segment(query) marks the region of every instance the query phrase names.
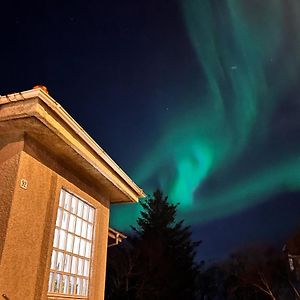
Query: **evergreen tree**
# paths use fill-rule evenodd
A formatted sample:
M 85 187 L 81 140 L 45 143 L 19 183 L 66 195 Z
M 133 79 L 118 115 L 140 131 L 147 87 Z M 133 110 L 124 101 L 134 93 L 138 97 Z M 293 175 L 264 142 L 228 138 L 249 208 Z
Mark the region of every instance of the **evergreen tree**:
M 110 299 L 150 300 L 175 300 L 187 299 L 192 300 L 196 298 L 197 281 L 199 273 L 199 266 L 195 261 L 195 251 L 200 242 L 192 242 L 190 227 L 184 226 L 183 221 L 176 222 L 176 214 L 178 205 L 170 204 L 161 191 L 158 190 L 153 193 L 153 197 L 148 198 L 140 203 L 143 209 L 137 221 L 137 226 L 133 227 L 134 235 L 128 238 L 127 246 L 123 250 L 123 257 L 127 257 L 126 262 L 123 258 L 123 265 L 127 266 L 126 271 L 118 275 L 124 281 L 119 285 L 123 291 L 121 293 L 119 288 L 116 292 L 119 296 L 111 296 Z

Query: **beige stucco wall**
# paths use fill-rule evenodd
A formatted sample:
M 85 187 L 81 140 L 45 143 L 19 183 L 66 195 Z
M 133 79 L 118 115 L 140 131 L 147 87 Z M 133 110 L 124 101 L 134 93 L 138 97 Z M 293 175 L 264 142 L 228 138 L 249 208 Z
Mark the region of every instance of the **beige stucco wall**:
M 0 145 L 0 172 L 1 176 L 0 185 L 0 265 L 1 263 L 2 253 L 4 245 L 6 234 L 8 220 L 9 218 L 11 205 L 15 186 L 15 182 L 17 174 L 20 151 L 23 147 L 23 141 L 8 140 L 5 144 Z
M 62 162 L 56 157 L 51 155 L 36 142 L 26 137 L 24 146 L 22 150 L 22 141 L 7 145 L 0 150 L 0 171 L 8 174 L 5 181 L 0 183 L 1 196 L 0 209 L 1 225 L 8 230 L 2 229 L 0 235 L 3 250 L 1 258 L 0 273 L 0 294 L 6 294 L 9 299 L 23 299 L 30 300 L 47 299 L 47 287 L 51 252 L 59 193 L 62 187 L 66 188 L 92 204 L 96 208 L 97 222 L 95 229 L 94 255 L 93 259 L 91 284 L 89 299 L 104 299 L 104 293 L 107 238 L 109 215 L 109 200 L 97 190 L 97 186 L 87 179 L 82 178 L 69 168 L 67 162 Z M 28 183 L 27 189 L 20 188 L 20 179 L 26 179 Z

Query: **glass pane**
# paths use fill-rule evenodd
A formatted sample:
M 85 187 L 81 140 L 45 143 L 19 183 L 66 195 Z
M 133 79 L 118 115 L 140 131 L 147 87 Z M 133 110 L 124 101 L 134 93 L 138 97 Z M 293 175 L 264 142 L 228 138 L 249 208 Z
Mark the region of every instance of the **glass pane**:
M 71 200 L 71 195 L 70 193 L 66 193 L 65 198 L 64 207 L 65 208 L 63 209 L 70 210 Z
M 69 281 L 69 292 L 70 294 L 74 294 L 75 288 L 75 278 L 72 276 L 70 276 Z
M 79 254 L 79 252 L 80 238 L 76 236 L 75 237 L 74 244 L 73 253 L 78 254 Z
M 85 240 L 81 239 L 80 245 L 80 249 L 79 253 L 81 256 L 85 256 L 85 252 L 86 242 Z
M 76 224 L 76 228 L 75 232 L 78 236 L 79 235 L 81 234 L 82 220 L 78 218 L 77 217 Z
M 71 264 L 71 256 L 67 254 L 65 255 L 64 268 L 64 272 L 70 273 L 68 272 L 70 272 Z
M 66 231 L 62 230 L 60 230 L 59 246 L 57 247 L 60 249 L 65 249 L 66 241 Z
M 78 202 L 78 208 L 77 215 L 81 217 L 82 217 L 83 213 L 83 203 L 80 199 Z
M 94 208 L 90 207 L 89 210 L 89 222 L 93 223 L 94 219 Z
M 71 206 L 71 212 L 74 214 L 76 214 L 76 211 L 78 199 L 74 196 L 72 197 Z
M 68 277 L 67 275 L 63 275 L 62 277 L 61 292 L 66 294 L 67 292 L 68 294 Z
M 86 282 L 86 292 L 85 294 L 87 297 L 88 293 L 89 282 L 87 279 Z
M 86 242 L 86 255 L 85 256 L 89 258 L 90 258 L 91 252 L 91 243 L 90 242 Z
M 69 233 L 68 232 L 67 239 L 66 251 L 71 252 L 72 252 L 73 249 L 74 235 Z
M 48 287 L 48 291 L 51 292 L 52 290 L 53 281 L 54 273 L 51 272 L 49 278 Z
M 59 202 L 59 206 L 62 207 L 63 207 L 64 204 L 65 192 L 64 190 L 61 190 L 60 195 Z
M 53 250 L 51 260 L 51 264 L 50 268 L 54 270 L 55 268 L 56 263 L 57 251 Z
M 75 230 L 75 225 L 76 217 L 74 215 L 70 215 L 70 218 L 68 231 L 72 232 L 73 234 Z
M 57 248 L 58 247 L 59 235 L 59 231 L 60 230 L 56 229 L 55 230 L 54 238 L 53 247 Z
M 78 275 L 83 275 L 83 268 L 84 264 L 83 259 L 79 258 L 78 261 Z
M 68 222 L 69 216 L 69 212 L 65 211 L 63 213 L 62 223 L 61 228 L 66 229 L 68 228 Z
M 59 271 L 62 271 L 63 270 L 64 256 L 62 252 L 58 252 L 56 265 L 56 269 Z
M 87 235 L 87 239 L 91 240 L 92 238 L 92 225 L 90 224 L 88 224 Z
M 75 294 L 77 295 L 81 295 L 82 285 L 82 279 L 78 278 L 76 279 L 76 283 Z
M 71 272 L 73 274 L 77 274 L 77 264 L 78 258 L 77 257 L 73 257 L 72 259 L 72 263 Z
M 86 260 L 84 262 L 84 274 L 83 275 L 87 277 L 89 276 L 89 262 L 90 261 Z
M 62 209 L 60 208 L 59 207 L 57 213 L 56 226 L 59 227 L 60 227 L 62 216 Z
M 86 238 L 87 234 L 87 227 L 88 223 L 84 221 L 82 223 L 82 229 L 81 236 L 85 238 Z
M 85 279 L 83 279 L 82 284 L 83 282 L 82 287 L 82 294 L 83 296 L 87 296 L 87 280 Z
M 56 292 L 60 291 L 59 290 L 60 285 L 61 281 L 61 275 L 59 274 L 55 274 L 54 285 L 53 291 Z
M 89 206 L 86 204 L 84 204 L 83 214 L 83 218 L 86 220 L 88 220 Z

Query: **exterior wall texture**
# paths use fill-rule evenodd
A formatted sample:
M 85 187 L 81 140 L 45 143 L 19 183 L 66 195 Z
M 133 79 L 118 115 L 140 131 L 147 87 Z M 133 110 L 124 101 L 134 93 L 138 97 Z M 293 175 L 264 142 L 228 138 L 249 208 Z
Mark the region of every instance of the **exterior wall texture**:
M 0 172 L 1 176 L 0 185 L 0 265 L 1 263 L 2 253 L 6 236 L 7 225 L 8 223 L 13 195 L 15 187 L 15 183 L 17 175 L 19 158 L 20 154 L 20 150 L 23 145 L 22 141 L 19 142 L 11 141 L 0 148 Z

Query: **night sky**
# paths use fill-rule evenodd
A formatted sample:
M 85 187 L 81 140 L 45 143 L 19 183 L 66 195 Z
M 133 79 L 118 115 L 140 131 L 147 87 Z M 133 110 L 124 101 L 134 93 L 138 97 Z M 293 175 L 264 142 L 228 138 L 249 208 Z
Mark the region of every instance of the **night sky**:
M 1 62 L 0 95 L 31 89 L 36 84 L 46 84 L 50 93 L 123 169 L 149 194 L 158 186 L 168 195 L 171 202 L 180 203 L 179 216 L 192 226 L 193 238 L 204 240 L 199 249 L 199 257 L 211 261 L 221 258 L 240 247 L 254 243 L 272 243 L 280 247 L 300 223 L 300 0 L 220 0 L 78 1 L 25 1 L 2 4 L 0 21 L 1 29 Z M 140 205 L 113 206 L 110 225 L 124 231 L 134 224 Z

